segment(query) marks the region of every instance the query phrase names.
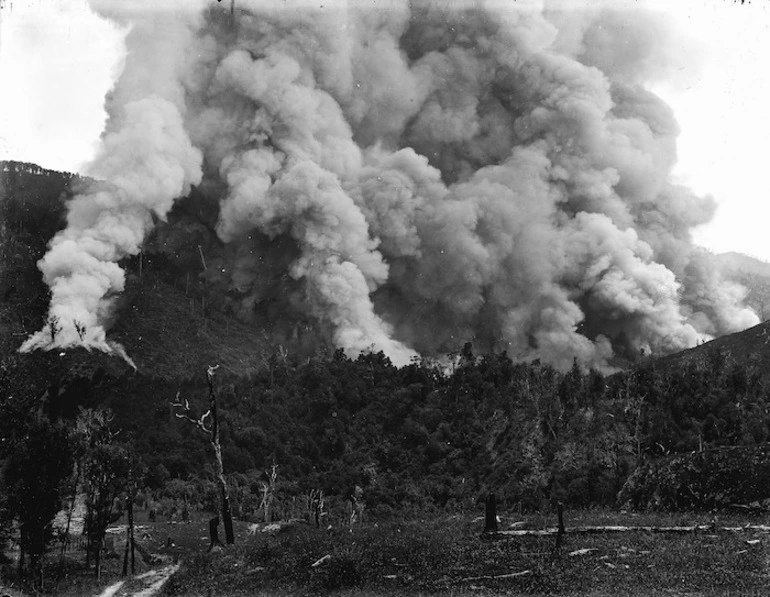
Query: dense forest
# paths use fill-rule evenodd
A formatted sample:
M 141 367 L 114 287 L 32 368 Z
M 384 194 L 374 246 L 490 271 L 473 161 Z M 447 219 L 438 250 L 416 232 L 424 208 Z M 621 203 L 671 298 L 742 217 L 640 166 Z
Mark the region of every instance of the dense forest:
M 662 470 L 676 457 L 730 452 L 730 469 L 738 458 L 752 461 L 770 435 L 767 390 L 761 376 L 719 352 L 671 371 L 657 369 L 654 361 L 643 362 L 632 370 L 607 377 L 576 367 L 564 374 L 540 363 L 515 363 L 505 354 L 475 356 L 467 343 L 448 371 L 433 362 L 418 362 L 397 370 L 380 352 L 349 360 L 342 352 L 296 364 L 277 355 L 253 376 L 223 380 L 219 388 L 224 459 L 235 485 L 241 488 L 239 507 L 246 515 L 257 516 L 259 488 L 272 464 L 278 464 L 278 502 L 285 505 L 293 498 L 314 489 L 345 498 L 357 485 L 363 489 L 369 511 L 386 514 L 395 510 L 433 508 L 472 509 L 479 496 L 492 489 L 505 506 L 537 509 L 554 499 L 574 507 L 630 504 L 636 507 L 706 508 L 765 497 L 766 484 L 760 479 L 751 487 L 725 480 L 726 486 L 698 495 L 679 495 L 672 479 L 654 479 L 655 490 L 650 493 L 633 473 L 657 465 Z M 172 479 L 195 484 L 211 478 L 204 437 L 197 437 L 174 417 L 163 397 L 172 398 L 177 389 L 154 379 L 129 381 L 102 403 L 115 413 L 115 421 L 131 436 L 150 469 L 149 486 L 160 491 Z M 202 375 L 179 388 L 192 402 L 204 403 Z M 700 463 L 703 475 L 718 483 L 720 459 Z
M 51 236 L 63 225 L 66 199 L 83 183 L 78 177 L 38 169 L 32 165 L 5 163 L 0 171 L 3 196 L 0 232 L 0 449 L 3 489 L 0 504 L 0 539 L 19 538 L 33 568 L 51 533 L 53 516 L 79 493 L 88 496 L 87 524 L 96 542 L 128 502 L 169 516 L 217 510 L 216 475 L 209 438 L 179 416 L 173 401 L 201 414 L 207 409 L 206 365 L 222 364 L 215 381 L 224 465 L 234 516 L 248 521 L 307 516 L 309 503 L 323 493 L 330 518 L 347 516 L 352 502 L 374 519 L 437 511 L 474 511 L 481 497 L 493 490 L 502 509 L 543 510 L 558 501 L 570 508 L 608 506 L 642 509 L 697 510 L 747 503 L 769 497 L 770 477 L 770 397 L 765 362 L 766 325 L 689 350 L 685 358 L 642 355 L 628 369 L 611 373 L 584 370 L 577 364 L 565 372 L 540 362 L 518 362 L 505 352 L 478 354 L 470 341 L 444 360 L 418 359 L 398 369 L 381 353 L 365 353 L 352 360 L 339 350 L 274 343 L 234 319 L 206 308 L 206 283 L 175 270 L 165 257 L 148 255 L 127 265 L 130 281 L 113 333 L 139 365 L 135 371 L 117 357 L 83 351 L 16 353 L 25 335 L 45 325 L 47 291 L 35 266 Z M 748 337 L 760 343 L 742 351 Z

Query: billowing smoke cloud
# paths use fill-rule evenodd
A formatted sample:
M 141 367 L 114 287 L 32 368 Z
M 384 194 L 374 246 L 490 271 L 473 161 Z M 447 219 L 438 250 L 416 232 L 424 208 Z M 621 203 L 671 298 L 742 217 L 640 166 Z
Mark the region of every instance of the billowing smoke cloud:
M 757 316 L 742 306 L 742 290 L 721 281 L 708 255 L 692 246 L 689 230 L 713 217 L 715 203 L 671 182 L 678 130 L 671 111 L 648 87 L 674 69 L 664 21 L 653 13 L 607 6 L 576 11 L 536 2 L 328 2 L 291 8 L 271 1 L 237 0 L 234 13 L 217 3 L 161 14 L 140 2 L 126 3 L 115 17 L 132 23 L 125 69 L 109 99 L 110 122 L 92 172 L 112 186 L 73 201 L 66 230 L 56 237 L 40 266 L 53 292 L 51 311 L 63 324 L 53 344 L 106 347 L 104 327 L 112 296 L 124 285 L 118 260 L 139 250 L 154 213 L 162 218 L 191 187 L 210 180 L 198 190 L 218 208 L 219 220 L 211 225 L 223 245 L 211 282 L 239 295 L 238 311 L 245 317 L 268 296 L 287 296 L 284 316 L 310 319 L 351 355 L 373 347 L 402 365 L 416 354 L 441 354 L 472 340 L 483 349 L 507 350 L 517 358 L 541 358 L 565 368 L 576 358 L 585 365 L 605 366 L 614 353 L 669 352 L 695 345 L 699 340 L 756 324 Z M 45 330 L 26 342 L 25 349 L 52 344 Z M 79 338 L 72 321 L 86 324 L 86 337 Z
M 152 223 L 152 213 L 163 219 L 176 198 L 184 195 L 201 180 L 202 154 L 191 143 L 184 124 L 185 93 L 180 80 L 186 54 L 192 42 L 199 11 L 188 12 L 181 10 L 152 15 L 127 4 L 121 6 L 125 12 L 110 13 L 113 18 L 131 17 L 132 28 L 126 39 L 130 49 L 122 75 L 108 100 L 109 119 L 99 152 L 88 173 L 107 183 L 73 199 L 69 206 L 66 229 L 54 237 L 45 256 L 38 264 L 51 291 L 50 325 L 27 340 L 20 350 L 83 345 L 109 351 L 115 348 L 107 342 L 104 325 L 109 318 L 113 296 L 123 290 L 125 277 L 117 262 L 126 256 L 137 254 Z M 119 8 L 106 6 L 105 10 Z

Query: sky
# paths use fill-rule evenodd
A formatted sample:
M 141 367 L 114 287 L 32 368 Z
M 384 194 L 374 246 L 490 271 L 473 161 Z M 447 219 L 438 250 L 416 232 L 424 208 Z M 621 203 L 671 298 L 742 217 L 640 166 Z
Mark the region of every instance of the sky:
M 715 252 L 738 251 L 770 261 L 770 192 L 767 180 L 770 133 L 770 0 L 752 0 L 742 3 L 730 0 L 647 0 L 655 9 L 667 11 L 682 39 L 683 78 L 673 69 L 670 79 L 657 82 L 654 90 L 666 99 L 673 108 L 682 130 L 678 143 L 679 161 L 675 174 L 678 180 L 700 193 L 713 195 L 719 206 L 713 222 L 694 231 L 695 242 Z M 89 12 L 88 0 L 0 0 L 0 159 L 19 159 L 57 170 L 82 171 L 96 149 L 105 118 L 103 98 L 122 65 L 124 31 Z M 691 69 L 694 56 L 699 68 Z

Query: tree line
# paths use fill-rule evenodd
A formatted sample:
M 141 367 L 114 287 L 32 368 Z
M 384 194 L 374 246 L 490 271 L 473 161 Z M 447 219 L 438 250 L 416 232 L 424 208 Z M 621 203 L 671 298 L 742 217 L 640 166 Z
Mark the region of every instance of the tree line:
M 543 362 L 514 362 L 506 353 L 475 355 L 469 343 L 448 364 L 422 359 L 397 369 L 382 353 L 366 353 L 352 360 L 339 350 L 328 356 L 295 362 L 283 351 L 275 351 L 252 376 L 222 377 L 218 391 L 222 471 L 217 470 L 209 436 L 190 433 L 178 407 L 204 412 L 211 393 L 199 375 L 188 380 L 156 379 L 139 375 L 103 384 L 75 376 L 58 387 L 49 379 L 35 381 L 20 363 L 30 356 L 7 357 L 0 368 L 3 417 L 0 432 L 3 489 L 2 518 L 3 539 L 18 541 L 30 575 L 40 575 L 40 559 L 53 534 L 51 519 L 78 491 L 85 493 L 87 502 L 86 531 L 89 542 L 99 546 L 108 525 L 121 515 L 127 503 L 168 503 L 213 513 L 219 511 L 223 471 L 233 515 L 250 521 L 313 514 L 309 496 L 325 496 L 326 502 L 375 519 L 441 510 L 476 511 L 481 497 L 494 490 L 501 508 L 535 510 L 559 501 L 570 507 L 615 506 L 682 508 L 711 507 L 764 497 L 767 440 L 770 435 L 770 404 L 764 378 L 750 363 L 736 362 L 723 352 L 702 352 L 698 357 L 671 366 L 646 358 L 630 370 L 607 376 L 578 366 L 561 373 Z M 719 470 L 751 470 L 758 478 L 731 491 L 731 477 L 702 487 L 700 499 L 678 495 L 677 478 L 719 478 Z M 669 496 L 657 505 L 648 497 Z

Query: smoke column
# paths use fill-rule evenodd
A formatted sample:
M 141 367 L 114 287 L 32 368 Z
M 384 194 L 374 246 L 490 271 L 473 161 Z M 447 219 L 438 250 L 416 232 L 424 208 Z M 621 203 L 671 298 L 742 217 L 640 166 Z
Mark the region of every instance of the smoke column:
M 605 367 L 613 354 L 679 351 L 704 339 L 759 323 L 756 314 L 742 306 L 743 289 L 723 283 L 707 255 L 691 244 L 690 229 L 713 218 L 715 203 L 671 182 L 678 130 L 671 111 L 649 88 L 676 68 L 675 56 L 662 16 L 636 8 L 585 7 L 535 2 L 327 2 L 289 7 L 278 1 L 238 0 L 231 16 L 228 6 L 203 1 L 160 13 L 150 2 L 126 2 L 113 12 L 95 2 L 101 14 L 130 24 L 125 68 L 108 100 L 110 118 L 91 174 L 110 184 L 71 202 L 67 229 L 55 237 L 40 266 L 52 291 L 51 312 L 64 328 L 54 338 L 44 329 L 25 343 L 23 350 L 83 344 L 109 350 L 105 334 L 112 297 L 124 287 L 119 260 L 140 250 L 155 214 L 162 219 L 194 184 L 220 215 L 211 227 L 221 243 L 216 279 L 246 319 L 267 296 L 281 296 L 289 319 L 299 312 L 351 356 L 369 349 L 382 350 L 398 365 L 418 354 L 438 355 L 472 340 L 483 349 L 506 350 L 517 359 L 541 358 L 563 369 L 575 359 L 587 366 Z M 73 321 L 86 325 L 84 338 Z
M 201 182 L 202 153 L 191 144 L 184 125 L 185 95 L 179 77 L 184 68 L 184 57 L 193 39 L 199 11 L 190 12 L 180 1 L 179 6 L 162 13 L 152 13 L 127 3 L 117 7 L 93 5 L 98 11 L 124 23 L 129 19 L 132 27 L 127 37 L 129 51 L 123 71 L 107 102 L 109 119 L 101 141 L 101 148 L 88 173 L 106 184 L 76 197 L 69 204 L 66 228 L 52 239 L 47 253 L 38 265 L 52 293 L 49 318 L 60 330 L 54 333 L 47 327 L 27 340 L 20 350 L 81 345 L 110 352 L 117 347 L 107 341 L 104 326 L 109 317 L 114 296 L 123 290 L 125 276 L 117 261 L 127 256 L 137 254 L 152 223 L 152 213 L 163 219 L 172 205 L 174 199 L 188 193 L 192 185 Z

